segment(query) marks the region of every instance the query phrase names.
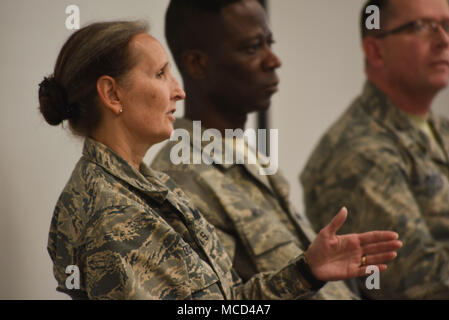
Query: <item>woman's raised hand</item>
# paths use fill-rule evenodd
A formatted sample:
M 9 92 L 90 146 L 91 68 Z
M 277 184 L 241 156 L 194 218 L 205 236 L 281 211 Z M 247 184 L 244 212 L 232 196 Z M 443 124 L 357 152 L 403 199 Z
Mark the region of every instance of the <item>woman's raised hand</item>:
M 385 263 L 394 259 L 397 255 L 396 250 L 400 248 L 402 244 L 398 239 L 398 234 L 391 231 L 374 231 L 358 234 L 336 235 L 336 233 L 344 223 L 348 214 L 347 209 L 343 207 L 340 211 L 327 226 L 322 229 L 306 251 L 305 256 L 311 270 L 316 278 L 323 281 L 329 281 L 342 280 L 362 276 L 366 276 L 366 268 L 370 265 L 374 265 L 378 267 L 380 271 L 384 271 L 387 267 Z

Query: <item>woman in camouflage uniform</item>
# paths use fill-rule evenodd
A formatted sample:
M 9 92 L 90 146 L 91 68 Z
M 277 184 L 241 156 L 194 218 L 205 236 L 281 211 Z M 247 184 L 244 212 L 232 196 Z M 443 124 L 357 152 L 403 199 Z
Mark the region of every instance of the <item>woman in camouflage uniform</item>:
M 58 290 L 69 294 L 72 298 L 115 299 L 295 299 L 312 296 L 326 281 L 345 279 L 365 274 L 366 265 L 373 264 L 384 270 L 384 263 L 394 258 L 401 244 L 393 232 L 374 232 L 341 236 L 336 236 L 336 232 L 345 221 L 347 212 L 344 208 L 327 227 L 323 229 L 304 254 L 293 258 L 290 263 L 278 271 L 260 274 L 243 283 L 233 270 L 231 262 L 213 228 L 189 202 L 183 193 L 166 175 L 150 170 L 141 160 L 151 146 L 168 138 L 173 130 L 175 103 L 185 97 L 185 93 L 171 74 L 167 55 L 157 40 L 148 34 L 146 25 L 141 22 L 107 22 L 91 24 L 75 32 L 64 45 L 58 57 L 53 74 L 41 82 L 39 90 L 40 111 L 49 124 L 57 125 L 67 120 L 73 133 L 85 138 L 83 154 L 59 198 L 54 212 L 49 235 L 48 250 L 54 264 L 54 273 L 58 283 Z M 79 269 L 79 282 L 71 283 L 65 271 Z

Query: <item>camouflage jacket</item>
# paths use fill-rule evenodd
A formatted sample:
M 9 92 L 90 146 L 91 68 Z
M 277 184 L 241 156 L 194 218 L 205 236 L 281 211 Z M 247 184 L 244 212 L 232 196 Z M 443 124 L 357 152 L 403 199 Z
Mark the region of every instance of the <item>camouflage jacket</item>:
M 233 270 L 231 262 L 212 226 L 205 220 L 197 209 L 191 206 L 181 190 L 165 174 L 154 172 L 143 164 L 138 172 L 113 151 L 100 143 L 86 138 L 82 157 L 77 164 L 57 203 L 51 224 L 48 245 L 48 250 L 54 264 L 54 274 L 58 282 L 58 290 L 77 298 L 106 299 L 281 299 L 303 298 L 315 293 L 305 287 L 299 279 L 297 262 L 304 257 L 300 255 L 275 272 L 259 274 L 250 279 L 244 284 Z M 70 265 L 76 265 L 80 270 L 79 289 L 70 290 L 66 285 L 66 267 Z
M 243 164 L 213 164 L 209 165 L 203 162 L 199 164 L 181 164 L 175 165 L 170 159 L 170 154 L 173 146 L 179 143 L 189 143 L 190 159 L 194 158 L 194 153 L 200 153 L 203 157 L 207 154 L 202 152 L 209 141 L 203 141 L 193 145 L 192 121 L 182 118 L 176 120 L 174 128 L 187 130 L 192 140 L 188 141 L 171 141 L 162 148 L 151 164 L 154 169 L 165 172 L 186 192 L 193 203 L 202 213 L 209 222 L 213 224 L 226 250 L 234 262 L 234 268 L 243 280 L 251 278 L 255 273 L 279 269 L 294 257 L 303 253 L 304 249 L 308 246 L 315 236 L 310 224 L 299 215 L 292 206 L 289 200 L 289 185 L 280 173 L 273 175 L 259 175 L 258 166 L 247 161 Z M 343 282 L 330 282 L 325 285 L 314 298 L 319 299 L 352 299 L 356 298 L 350 291 Z M 194 146 L 201 145 L 200 149 Z
M 444 150 L 435 150 L 426 135 L 416 128 L 404 113 L 373 85 L 367 82 L 362 93 L 342 116 L 325 134 L 312 154 L 301 175 L 307 214 L 316 229 L 322 227 L 335 212 L 344 204 L 349 210 L 348 218 L 341 232 L 363 232 L 376 229 L 395 230 L 405 245 L 398 251 L 398 258 L 394 260 L 380 277 L 380 290 L 368 290 L 360 280 L 360 287 L 369 298 L 432 299 L 449 297 L 449 164 L 447 158 L 449 154 L 449 121 L 431 113 L 429 123 Z

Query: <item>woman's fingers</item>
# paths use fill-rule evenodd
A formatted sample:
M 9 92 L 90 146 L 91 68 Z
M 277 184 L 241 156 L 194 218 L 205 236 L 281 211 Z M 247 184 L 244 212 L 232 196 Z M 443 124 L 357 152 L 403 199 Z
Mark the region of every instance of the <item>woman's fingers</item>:
M 330 234 L 337 234 L 335 233 L 339 230 L 346 220 L 347 216 L 347 209 L 344 207 L 342 207 L 339 212 L 326 227 L 325 227 Z
M 360 243 L 363 246 L 373 243 L 389 241 L 393 240 L 397 240 L 399 236 L 396 232 L 390 231 L 373 231 L 369 232 L 363 233 L 359 235 Z
M 396 252 L 392 251 L 388 252 L 387 252 L 371 255 L 365 255 L 366 259 L 365 261 L 365 265 L 374 265 L 383 264 L 392 260 L 396 258 L 397 254 Z
M 392 241 L 387 241 L 378 243 L 374 243 L 363 246 L 362 250 L 363 250 L 364 254 L 368 255 L 369 254 L 375 254 L 380 253 L 397 250 L 402 247 L 402 242 L 398 240 L 390 240 Z

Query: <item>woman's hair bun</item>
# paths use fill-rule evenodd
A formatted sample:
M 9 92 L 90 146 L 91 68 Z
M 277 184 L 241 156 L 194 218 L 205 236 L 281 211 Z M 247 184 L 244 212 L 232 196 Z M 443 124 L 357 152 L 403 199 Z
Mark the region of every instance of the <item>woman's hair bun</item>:
M 62 121 L 70 118 L 72 112 L 72 108 L 68 105 L 67 96 L 65 89 L 57 82 L 53 76 L 48 77 L 44 77 L 44 79 L 39 85 L 39 98 L 40 110 L 46 121 L 51 125 L 59 125 Z

